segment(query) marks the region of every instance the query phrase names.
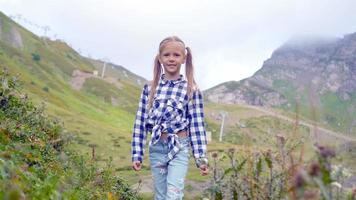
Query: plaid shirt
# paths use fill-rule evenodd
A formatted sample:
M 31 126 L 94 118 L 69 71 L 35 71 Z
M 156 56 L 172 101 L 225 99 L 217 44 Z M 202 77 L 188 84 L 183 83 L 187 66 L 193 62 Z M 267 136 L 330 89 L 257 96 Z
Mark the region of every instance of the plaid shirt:
M 169 151 L 168 156 L 169 160 L 173 159 L 175 154 L 179 151 L 180 146 L 177 133 L 183 130 L 188 131 L 191 141 L 192 151 L 198 167 L 202 159 L 207 164 L 206 153 L 206 134 L 204 126 L 203 99 L 201 92 L 197 90 L 193 93 L 190 101 L 188 101 L 187 88 L 187 82 L 181 74 L 178 80 L 166 80 L 164 74 L 163 74 L 157 87 L 151 109 L 148 110 L 148 99 L 150 87 L 146 83 L 142 91 L 134 125 L 132 144 L 132 161 L 138 161 L 142 162 L 144 153 L 144 148 L 146 141 L 146 136 L 148 131 L 152 133 L 152 136 L 149 145 L 154 144 L 159 141 L 162 132 L 168 133 L 168 145 Z

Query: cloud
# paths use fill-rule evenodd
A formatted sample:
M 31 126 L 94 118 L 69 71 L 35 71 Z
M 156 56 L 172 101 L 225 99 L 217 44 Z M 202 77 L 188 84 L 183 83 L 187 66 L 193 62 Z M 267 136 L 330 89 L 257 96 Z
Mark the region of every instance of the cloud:
M 165 37 L 171 35 L 178 35 L 191 47 L 195 61 L 197 81 L 202 89 L 206 89 L 222 82 L 232 80 L 239 80 L 250 76 L 261 67 L 264 60 L 268 59 L 272 52 L 290 38 L 296 35 L 309 35 L 340 36 L 356 31 L 356 1 L 352 0 L 252 0 L 248 1 L 238 0 L 223 0 L 219 1 L 209 0 L 182 0 L 174 2 L 169 2 L 162 0 L 154 0 L 150 1 L 138 0 L 127 1 L 121 0 L 104 1 L 94 0 L 81 1 L 77 0 L 34 0 L 30 1 L 22 0 L 0 0 L 0 8 L 7 14 L 21 14 L 35 23 L 51 26 L 50 37 L 57 33 L 57 37 L 64 39 L 76 49 L 81 49 L 84 54 L 89 54 L 96 58 L 107 58 L 111 61 L 124 66 L 130 70 L 148 79 L 152 79 L 152 71 L 153 59 L 157 52 L 159 42 Z M 27 27 L 38 34 L 43 34 L 43 30 Z

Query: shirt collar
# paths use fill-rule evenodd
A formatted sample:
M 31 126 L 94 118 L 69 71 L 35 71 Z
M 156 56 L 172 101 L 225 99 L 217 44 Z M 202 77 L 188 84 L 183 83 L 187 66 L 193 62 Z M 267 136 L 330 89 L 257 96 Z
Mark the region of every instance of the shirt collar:
M 162 84 L 171 83 L 176 84 L 181 82 L 184 81 L 184 78 L 182 74 L 180 74 L 179 78 L 175 80 L 168 80 L 165 78 L 165 74 L 162 74 L 160 78 L 160 80 Z

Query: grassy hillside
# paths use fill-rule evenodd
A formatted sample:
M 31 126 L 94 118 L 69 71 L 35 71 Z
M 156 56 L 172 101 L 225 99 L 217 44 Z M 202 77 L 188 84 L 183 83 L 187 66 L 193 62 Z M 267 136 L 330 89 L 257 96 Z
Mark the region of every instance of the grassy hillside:
M 106 65 L 105 74 L 108 75 L 112 76 L 116 78 L 120 81 L 126 81 L 127 83 L 134 84 L 139 86 L 143 86 L 143 85 L 146 81 L 144 78 L 137 75 L 129 71 L 125 68 L 122 66 L 118 65 L 108 62 Z M 104 66 L 104 62 L 100 60 L 89 59 L 87 58 L 95 67 L 99 73 L 101 77 L 103 70 Z
M 61 41 L 51 41 L 47 39 L 38 37 L 15 23 L 1 13 L 1 25 L 0 58 L 1 68 L 7 68 L 11 74 L 19 74 L 25 92 L 38 104 L 45 102 L 49 114 L 63 120 L 66 130 L 81 142 L 77 145 L 73 145 L 82 152 L 90 152 L 89 144 L 97 144 L 96 148 L 98 156 L 103 155 L 106 159 L 112 156 L 115 163 L 127 165 L 130 161 L 127 155 L 129 155 L 129 143 L 131 136 L 131 128 L 134 116 L 133 112 L 136 108 L 136 102 L 139 96 L 141 88 L 138 85 L 125 80 L 121 83 L 122 87 L 118 88 L 99 78 L 91 78 L 86 81 L 81 90 L 74 90 L 69 83 L 72 77 L 72 73 L 76 69 L 86 72 L 91 72 L 96 69 L 93 63 L 80 55 L 72 49 L 66 44 Z M 10 30 L 14 30 L 20 35 L 22 43 L 21 48 L 14 46 L 12 39 L 14 32 Z M 116 148 L 120 145 L 111 141 L 118 138 L 122 148 Z M 115 104 L 110 100 L 115 98 Z M 119 157 L 125 154 L 125 159 Z
M 220 114 L 221 112 L 225 112 L 224 128 L 222 140 L 226 143 L 230 143 L 242 146 L 248 146 L 256 148 L 276 148 L 275 142 L 277 136 L 284 136 L 284 137 L 297 140 L 309 138 L 310 129 L 302 125 L 296 126 L 292 123 L 278 118 L 257 110 L 241 105 L 226 105 L 211 103 L 209 102 L 206 107 L 206 119 L 208 123 L 207 129 L 212 132 L 213 139 L 218 140 L 220 134 L 222 118 Z M 307 146 L 312 146 L 309 142 Z

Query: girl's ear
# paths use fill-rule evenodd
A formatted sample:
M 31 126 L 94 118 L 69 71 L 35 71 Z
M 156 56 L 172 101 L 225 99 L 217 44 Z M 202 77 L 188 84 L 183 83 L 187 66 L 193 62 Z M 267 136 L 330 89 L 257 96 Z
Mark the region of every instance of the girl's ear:
M 187 56 L 188 55 L 184 54 L 184 59 L 182 64 L 185 64 L 186 62 Z

